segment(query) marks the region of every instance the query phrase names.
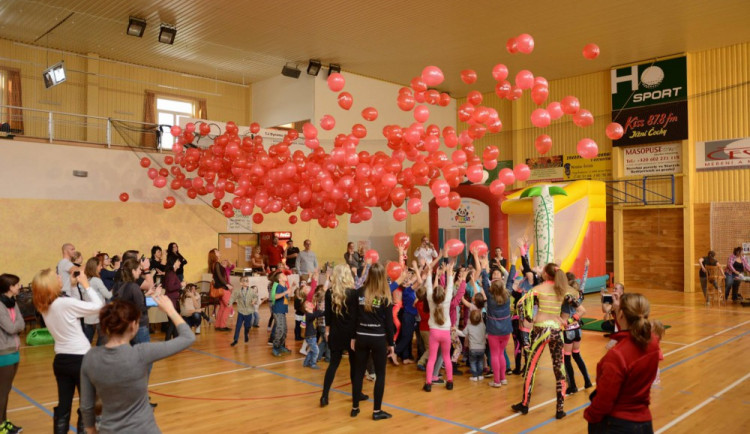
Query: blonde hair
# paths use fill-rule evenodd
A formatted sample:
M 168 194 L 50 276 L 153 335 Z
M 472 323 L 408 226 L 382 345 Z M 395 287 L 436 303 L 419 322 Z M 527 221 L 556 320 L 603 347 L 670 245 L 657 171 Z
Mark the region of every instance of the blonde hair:
M 365 311 L 371 312 L 373 308 L 373 302 L 377 299 L 383 302 L 387 305 L 392 304 L 392 299 L 390 289 L 386 279 L 385 269 L 381 264 L 376 263 L 371 266 L 366 280 L 363 285 L 365 294 L 364 307 Z
M 354 283 L 351 270 L 348 265 L 341 264 L 334 267 L 332 276 L 331 291 L 331 308 L 335 314 L 341 316 L 342 312 L 346 310 L 346 289 L 353 289 Z
M 32 285 L 33 303 L 37 310 L 42 313 L 46 313 L 51 305 L 61 294 L 62 285 L 57 274 L 48 268 L 37 273 L 32 280 Z
M 489 290 L 490 294 L 492 294 L 497 305 L 502 306 L 506 303 L 509 297 L 508 292 L 502 279 L 491 282 Z
M 441 305 L 445 301 L 446 293 L 445 288 L 440 285 L 436 285 L 433 290 L 432 296 L 432 300 L 434 305 L 434 310 L 431 314 L 435 321 L 439 325 L 443 325 L 445 321 L 444 310 Z

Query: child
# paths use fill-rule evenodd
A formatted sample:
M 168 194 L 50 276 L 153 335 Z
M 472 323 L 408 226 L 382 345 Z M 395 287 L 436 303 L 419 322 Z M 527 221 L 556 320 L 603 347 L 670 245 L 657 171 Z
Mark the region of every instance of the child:
M 279 271 L 277 271 L 270 275 L 270 298 L 272 311 L 274 319 L 272 348 L 272 355 L 279 357 L 292 352 L 285 346 L 287 330 L 286 314 L 288 313 L 288 298 L 291 296 L 293 288 L 287 288 L 288 282 L 285 274 Z
M 200 329 L 202 321 L 201 317 L 210 323 L 213 322 L 201 309 L 201 297 L 195 284 L 187 284 L 183 292 L 180 297 L 180 312 L 188 325 L 195 328 L 195 334 L 200 334 Z
M 314 309 L 314 303 L 305 300 L 304 305 L 305 313 L 304 332 L 305 340 L 308 347 L 307 354 L 303 363 L 303 367 L 309 367 L 312 369 L 319 369 L 317 363 L 319 352 L 319 348 L 317 342 L 317 331 L 316 320 L 324 315 L 324 311 Z
M 221 265 L 223 266 L 225 270 L 226 282 L 231 282 L 231 274 L 234 269 L 236 266 L 235 264 L 231 264 L 227 259 L 225 259 L 221 261 Z M 229 313 L 229 318 L 233 317 L 235 313 L 235 311 L 231 305 L 231 303 L 230 303 L 229 307 L 230 315 Z
M 469 316 L 470 322 L 464 329 L 463 333 L 468 341 L 469 351 L 469 361 L 471 373 L 470 381 L 483 381 L 484 362 L 486 343 L 486 330 L 485 325 L 482 320 L 482 315 L 480 310 L 472 310 Z
M 305 314 L 304 304 L 307 293 L 305 290 L 308 287 L 301 281 L 301 286 L 295 293 L 294 303 L 295 315 L 295 327 L 294 331 L 295 337 L 295 341 L 299 341 L 303 340 L 302 331 L 301 325 L 304 320 Z M 300 352 L 305 355 L 304 346 Z
M 237 303 L 237 311 L 238 315 L 233 342 L 232 341 L 231 346 L 237 345 L 241 326 L 244 324 L 244 337 L 246 344 L 249 340 L 249 333 L 252 323 L 252 315 L 255 311 L 255 306 L 258 297 L 257 292 L 257 287 L 252 287 L 256 290 L 251 291 L 249 287 L 249 277 L 244 276 L 240 279 L 241 287 L 240 291 L 233 291 L 230 297 L 229 304 L 231 306 Z
M 394 341 L 398 340 L 399 331 L 400 333 L 401 323 L 399 319 L 399 312 L 402 308 L 403 305 L 402 300 L 402 291 L 400 288 L 392 291 L 393 309 L 392 313 L 395 331 L 394 336 Z M 399 365 L 398 359 L 395 350 L 390 356 L 391 360 L 394 365 Z
M 325 316 L 316 319 L 319 354 L 317 361 L 322 360 L 329 363 L 330 357 L 330 350 L 328 346 L 326 335 L 326 329 Z M 324 285 L 318 285 L 313 298 L 313 302 L 317 307 L 317 309 L 324 312 L 325 310 L 325 294 L 326 290 Z

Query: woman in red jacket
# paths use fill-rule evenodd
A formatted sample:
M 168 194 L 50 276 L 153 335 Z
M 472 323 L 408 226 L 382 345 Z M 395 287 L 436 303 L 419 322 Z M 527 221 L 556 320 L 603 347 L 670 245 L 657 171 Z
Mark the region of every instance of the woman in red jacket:
M 584 418 L 589 422 L 588 433 L 653 433 L 652 416 L 649 410 L 651 386 L 657 374 L 660 352 L 659 341 L 654 324 L 649 320 L 650 304 L 642 294 L 626 293 L 620 298 L 620 308 L 616 311 L 617 321 L 621 328 L 619 332 L 610 336 L 618 343 L 604 355 L 597 366 L 597 390 L 591 394 L 591 405 L 584 411 Z

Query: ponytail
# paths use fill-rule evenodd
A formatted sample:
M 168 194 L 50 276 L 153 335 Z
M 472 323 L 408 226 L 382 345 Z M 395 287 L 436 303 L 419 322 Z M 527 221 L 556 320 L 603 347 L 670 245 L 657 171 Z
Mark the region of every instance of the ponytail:
M 432 296 L 432 300 L 434 304 L 434 310 L 431 314 L 437 324 L 442 326 L 445 322 L 444 310 L 441 305 L 445 300 L 446 295 L 445 290 L 443 286 L 438 285 L 434 287 Z
M 562 270 L 558 268 L 555 272 L 554 277 L 554 288 L 555 292 L 559 298 L 563 298 L 568 291 L 568 280 L 566 274 Z
M 652 339 L 652 331 L 658 334 L 660 329 L 660 323 L 653 325 L 649 319 L 650 309 L 650 304 L 646 298 L 642 295 L 637 293 L 626 293 L 621 296 L 620 301 L 620 309 L 623 313 L 628 324 L 628 328 L 632 339 L 639 348 L 645 350 Z

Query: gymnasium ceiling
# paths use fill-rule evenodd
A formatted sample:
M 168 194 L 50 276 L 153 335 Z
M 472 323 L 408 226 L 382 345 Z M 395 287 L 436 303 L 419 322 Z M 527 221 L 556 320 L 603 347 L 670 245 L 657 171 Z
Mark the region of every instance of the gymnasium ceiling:
M 471 89 L 460 81 L 459 71 L 468 68 L 476 69 L 480 78 L 474 87 L 488 93 L 495 86 L 489 72 L 495 63 L 504 62 L 512 72 L 527 68 L 550 79 L 573 76 L 607 69 L 611 66 L 687 51 L 696 51 L 750 41 L 750 0 L 618 1 L 584 0 L 580 1 L 420 0 L 305 0 L 273 1 L 203 0 L 1 0 L 0 5 L 0 38 L 38 46 L 82 53 L 98 53 L 101 57 L 240 83 L 249 83 L 277 75 L 286 62 L 296 62 L 304 72 L 309 58 L 342 65 L 343 70 L 403 85 L 430 63 L 442 67 L 447 79 L 440 88 L 460 97 Z M 524 32 L 534 35 L 537 47 L 532 55 L 509 55 L 505 50 L 506 39 Z M 147 29 L 142 39 L 125 35 L 129 15 L 147 19 Z M 160 23 L 173 24 L 177 29 L 176 42 L 172 46 L 156 42 Z M 581 56 L 581 48 L 592 41 L 603 49 L 599 58 L 590 62 Z

